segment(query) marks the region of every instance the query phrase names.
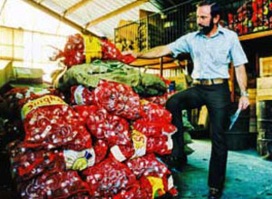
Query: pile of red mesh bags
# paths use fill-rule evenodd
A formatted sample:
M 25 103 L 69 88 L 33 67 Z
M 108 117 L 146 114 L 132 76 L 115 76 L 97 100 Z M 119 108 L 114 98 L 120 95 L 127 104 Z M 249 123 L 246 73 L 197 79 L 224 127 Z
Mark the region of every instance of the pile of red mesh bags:
M 132 134 L 131 132 L 132 145 L 130 144 L 125 147 L 116 145 L 111 148 L 111 152 L 114 157 L 120 161 L 123 161 L 129 158 L 136 157 L 140 157 L 148 153 L 153 153 L 159 155 L 165 155 L 170 154 L 173 146 L 172 140 L 171 136 L 176 132 L 176 127 L 173 125 L 171 123 L 172 116 L 165 108 L 159 105 L 149 102 L 143 101 L 142 106 L 141 118 L 133 121 L 132 126 Z M 134 154 L 131 152 L 134 151 Z
M 13 142 L 8 145 L 12 168 L 18 192 L 22 198 L 77 198 L 92 199 L 96 198 L 115 199 L 152 199 L 168 193 L 172 196 L 178 195 L 172 181 L 171 173 L 163 163 L 157 159 L 156 155 L 170 154 L 172 149 L 171 136 L 177 130 L 171 123 L 171 115 L 163 106 L 150 102 L 144 101 L 127 85 L 115 82 L 101 80 L 96 88 L 92 90 L 79 85 L 71 88 L 71 96 L 68 100 L 53 92 L 32 95 L 31 97 L 22 97 L 17 103 L 19 104 L 25 136 L 22 140 Z

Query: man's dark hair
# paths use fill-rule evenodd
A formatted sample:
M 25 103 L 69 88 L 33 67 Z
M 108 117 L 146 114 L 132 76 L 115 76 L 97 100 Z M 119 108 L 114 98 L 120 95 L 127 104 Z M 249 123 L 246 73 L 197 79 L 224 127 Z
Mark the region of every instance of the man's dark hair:
M 209 0 L 203 0 L 201 1 L 197 4 L 197 7 L 206 6 L 206 5 L 211 6 L 211 14 L 212 18 L 216 17 L 218 14 L 221 19 L 221 9 L 219 4 L 213 1 Z

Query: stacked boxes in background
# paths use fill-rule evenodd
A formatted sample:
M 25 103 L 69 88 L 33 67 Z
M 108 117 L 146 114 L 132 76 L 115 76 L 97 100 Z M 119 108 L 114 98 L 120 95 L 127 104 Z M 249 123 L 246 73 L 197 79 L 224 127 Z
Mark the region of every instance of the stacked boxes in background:
M 260 76 L 257 80 L 257 88 L 256 103 L 257 125 L 258 136 L 257 141 L 257 150 L 259 154 L 263 156 L 267 156 L 267 154 L 270 158 L 272 155 L 272 57 L 268 57 L 264 58 L 260 58 Z
M 256 133 L 257 131 L 257 124 L 256 107 L 256 92 L 257 92 L 255 88 L 252 88 L 248 89 L 250 105 L 250 115 L 249 128 L 249 132 L 252 133 Z

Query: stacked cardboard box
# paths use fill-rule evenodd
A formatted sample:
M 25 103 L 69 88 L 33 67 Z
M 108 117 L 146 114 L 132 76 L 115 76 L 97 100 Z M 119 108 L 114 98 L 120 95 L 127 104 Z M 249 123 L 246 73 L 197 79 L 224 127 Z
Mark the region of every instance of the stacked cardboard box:
M 271 150 L 272 142 L 272 57 L 267 57 L 265 58 L 260 58 L 260 76 L 257 80 L 256 106 L 257 124 L 258 137 L 257 140 L 257 150 L 260 155 L 272 155 L 272 148 Z

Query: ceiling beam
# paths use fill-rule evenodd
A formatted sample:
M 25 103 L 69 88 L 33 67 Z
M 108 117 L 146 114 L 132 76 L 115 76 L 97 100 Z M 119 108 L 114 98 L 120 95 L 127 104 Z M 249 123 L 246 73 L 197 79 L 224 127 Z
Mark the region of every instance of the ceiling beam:
M 74 12 L 79 9 L 79 8 L 84 6 L 86 4 L 94 0 L 82 0 L 72 6 L 66 10 L 65 10 L 63 14 L 65 15 L 63 16 L 66 16 Z
M 90 34 L 96 37 L 101 37 L 96 34 L 86 29 L 82 26 L 81 25 L 74 22 L 65 17 L 61 14 L 57 13 L 43 5 L 33 0 L 23 0 L 32 6 L 44 12 L 49 15 L 66 24 L 72 27 L 81 32 L 83 32 L 89 34 Z
M 124 6 L 120 8 L 106 14 L 98 18 L 91 21 L 86 24 L 86 29 L 99 23 L 115 16 L 129 10 L 147 2 L 149 2 L 149 0 L 137 0 L 131 3 L 127 4 Z
M 2 5 L 1 9 L 0 10 L 0 17 L 4 9 L 5 5 L 7 1 L 8 0 L 5 0 Z

